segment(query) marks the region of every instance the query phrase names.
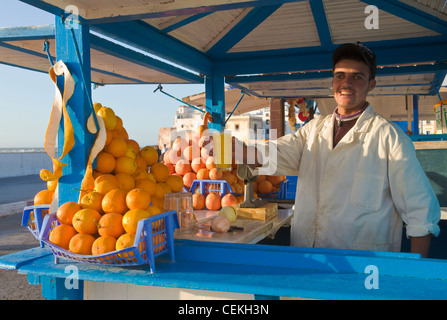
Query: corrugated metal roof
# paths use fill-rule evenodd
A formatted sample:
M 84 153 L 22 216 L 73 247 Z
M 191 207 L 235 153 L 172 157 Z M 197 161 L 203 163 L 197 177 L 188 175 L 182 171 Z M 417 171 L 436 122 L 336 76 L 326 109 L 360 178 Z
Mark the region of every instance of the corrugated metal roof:
M 91 34 L 91 48 L 90 52 L 91 64 L 91 74 L 92 82 L 99 84 L 116 84 L 161 83 L 183 83 L 200 82 L 201 78 L 197 76 L 197 81 L 191 81 L 175 75 L 171 72 L 160 70 L 159 64 L 151 66 L 150 62 L 152 58 L 148 57 L 117 44 Z M 0 28 L 0 63 L 6 64 L 43 72 L 47 72 L 51 66 L 47 55 L 43 50 L 43 44 L 46 40 L 49 44 L 49 51 L 54 61 L 56 56 L 54 32 L 50 32 L 45 36 L 41 35 L 34 37 L 27 35 L 20 36 L 19 28 L 14 28 L 17 34 L 9 41 L 11 28 Z M 51 31 L 53 26 L 48 26 L 47 30 Z M 130 54 L 127 57 L 125 53 L 133 53 L 134 57 Z M 118 53 L 117 48 L 123 51 Z
M 117 40 L 143 52 L 153 54 L 201 75 L 225 77 L 226 83 L 237 86 L 254 96 L 267 97 L 327 97 L 331 95 L 331 75 L 315 77 L 315 72 L 331 72 L 331 54 L 340 43 L 362 41 L 376 52 L 378 65 L 392 71 L 378 73 L 377 86 L 371 95 L 405 95 L 409 94 L 436 95 L 447 70 L 443 64 L 447 59 L 447 19 L 445 1 L 431 0 L 325 0 L 318 1 L 300 0 L 182 0 L 171 1 L 151 0 L 69 0 L 20 0 L 61 16 L 68 4 L 77 8 L 82 23 L 88 23 L 94 32 Z M 116 77 L 126 81 L 161 83 L 176 82 L 189 82 L 191 78 L 181 76 L 182 69 L 170 67 L 151 68 L 149 63 L 141 63 L 141 59 L 129 59 L 125 54 L 115 55 L 113 50 L 105 51 L 99 46 L 92 48 L 92 78 L 100 82 L 117 82 Z M 27 64 L 25 53 L 30 53 L 36 61 L 30 65 L 44 65 L 45 58 L 41 52 L 37 55 L 37 48 L 16 54 L 14 64 Z M 369 4 L 378 9 L 377 29 L 370 28 L 365 24 L 371 12 L 366 10 Z M 15 44 L 2 42 L 4 55 L 14 56 L 10 51 Z M 394 66 L 413 65 L 409 73 L 404 73 Z M 258 79 L 241 82 L 239 76 L 256 75 Z M 274 77 L 290 74 L 293 78 L 279 80 Z M 432 63 L 434 68 L 425 69 L 426 63 Z M 231 108 L 233 102 L 227 98 L 226 104 Z

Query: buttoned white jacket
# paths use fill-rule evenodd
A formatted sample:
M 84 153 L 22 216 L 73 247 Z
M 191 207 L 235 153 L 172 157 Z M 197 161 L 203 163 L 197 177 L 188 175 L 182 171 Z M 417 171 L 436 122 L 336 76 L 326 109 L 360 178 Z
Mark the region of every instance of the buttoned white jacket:
M 416 156 L 413 143 L 400 128 L 374 112 L 369 105 L 352 128 L 333 149 L 334 115 L 314 119 L 293 134 L 286 135 L 274 141 L 270 141 L 264 156 L 277 175 L 298 175 L 294 215 L 291 230 L 291 245 L 295 246 L 384 251 L 400 251 L 403 221 L 405 222 L 408 236 L 424 236 L 430 233 L 437 236 L 439 232 L 440 209 L 438 200 Z M 277 152 L 272 151 L 276 146 Z

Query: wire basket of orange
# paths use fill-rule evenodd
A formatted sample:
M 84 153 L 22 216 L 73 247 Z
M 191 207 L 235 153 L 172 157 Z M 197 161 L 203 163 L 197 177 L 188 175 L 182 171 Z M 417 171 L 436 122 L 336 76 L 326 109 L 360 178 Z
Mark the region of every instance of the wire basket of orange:
M 145 264 L 149 264 L 151 272 L 155 273 L 155 258 L 164 254 L 168 254 L 171 260 L 175 261 L 174 250 L 174 230 L 179 227 L 176 212 L 172 211 L 163 212 L 146 218 L 145 210 L 133 209 L 123 215 L 114 213 L 97 217 L 100 223 L 88 221 L 93 218 L 92 211 L 79 210 L 76 214 L 80 216 L 73 218 L 74 225 L 60 223 L 55 214 L 46 214 L 40 236 L 40 240 L 50 248 L 55 257 L 55 264 L 59 263 L 60 259 L 64 259 L 91 264 L 122 266 L 133 266 Z M 120 236 L 114 237 L 112 232 L 116 232 L 116 228 L 112 228 L 115 217 L 122 223 L 124 230 Z

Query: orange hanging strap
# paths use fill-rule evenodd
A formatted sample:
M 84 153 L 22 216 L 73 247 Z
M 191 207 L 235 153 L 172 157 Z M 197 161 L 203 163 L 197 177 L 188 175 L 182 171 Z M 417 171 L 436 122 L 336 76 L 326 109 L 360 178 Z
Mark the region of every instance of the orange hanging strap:
M 47 153 L 51 158 L 53 162 L 53 172 L 46 169 L 41 169 L 40 176 L 42 180 L 47 181 L 59 179 L 62 175 L 62 167 L 67 165 L 61 162 L 61 161 L 65 156 L 74 146 L 74 131 L 66 106 L 67 103 L 73 94 L 75 85 L 74 80 L 66 65 L 61 60 L 49 69 L 49 74 L 55 86 L 55 97 L 49 123 L 46 131 L 44 147 Z M 56 157 L 56 143 L 57 135 L 62 116 L 64 117 L 63 123 L 64 133 L 64 144 L 62 154 L 58 157 Z M 62 95 L 57 84 L 57 77 L 62 75 L 64 76 L 64 92 Z

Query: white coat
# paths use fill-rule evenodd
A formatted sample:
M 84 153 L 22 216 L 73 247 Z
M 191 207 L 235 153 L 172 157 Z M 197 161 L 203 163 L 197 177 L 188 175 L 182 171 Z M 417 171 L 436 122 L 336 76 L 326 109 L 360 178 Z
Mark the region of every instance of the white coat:
M 403 221 L 406 223 L 407 235 L 416 237 L 431 234 L 437 236 L 439 232 L 440 209 L 439 203 L 423 170 L 416 157 L 415 150 L 412 142 L 400 128 L 374 112 L 369 105 L 354 126 L 333 149 L 333 137 L 334 115 L 314 119 L 293 134 L 286 135 L 269 143 L 266 155 L 270 167 L 275 167 L 275 175 L 298 175 L 294 215 L 291 230 L 291 245 L 295 246 L 384 251 L 400 251 Z M 276 147 L 277 155 L 269 158 L 268 154 L 275 155 L 271 150 Z

